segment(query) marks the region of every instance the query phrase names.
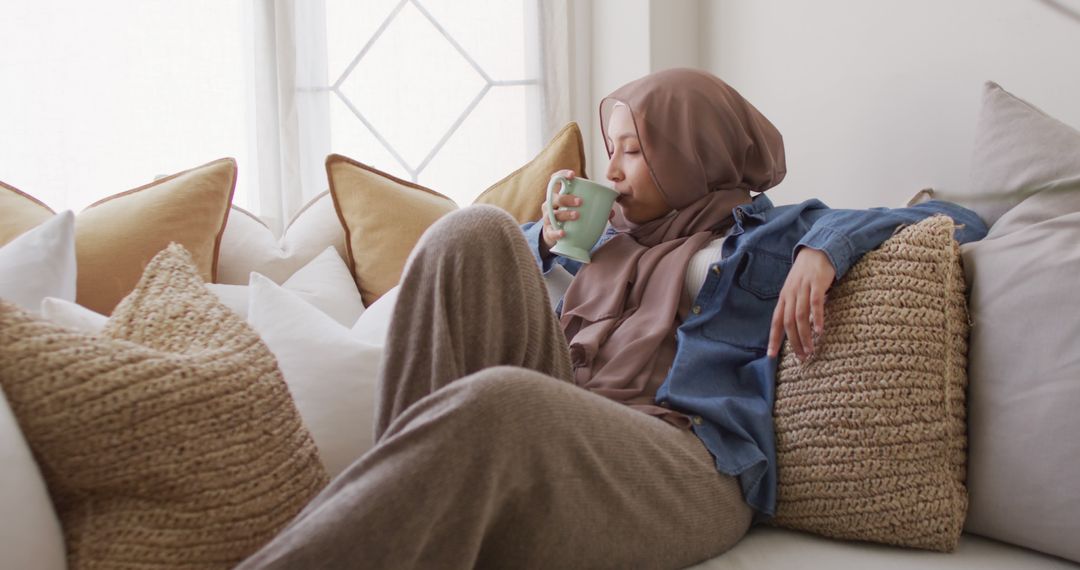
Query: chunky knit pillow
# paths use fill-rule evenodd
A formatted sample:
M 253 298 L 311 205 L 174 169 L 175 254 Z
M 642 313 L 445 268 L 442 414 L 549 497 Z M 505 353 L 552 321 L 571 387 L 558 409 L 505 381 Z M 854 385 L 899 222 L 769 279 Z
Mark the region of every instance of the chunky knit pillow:
M 0 381 L 43 474 L 63 525 L 71 568 L 109 567 L 170 568 L 229 568 L 256 550 L 282 528 L 328 482 L 313 441 L 300 419 L 272 354 L 246 324 L 207 291 L 186 250 L 175 244 L 153 258 L 134 291 L 119 304 L 100 336 L 80 333 L 48 323 L 0 301 Z
M 942 551 L 954 549 L 960 536 L 967 508 L 965 407 L 967 322 L 963 273 L 951 218 L 936 216 L 905 228 L 861 259 L 830 292 L 825 308 L 825 331 L 812 360 L 800 365 L 787 344 L 778 371 L 774 412 L 778 467 L 778 505 L 773 524 L 843 539 L 856 539 Z

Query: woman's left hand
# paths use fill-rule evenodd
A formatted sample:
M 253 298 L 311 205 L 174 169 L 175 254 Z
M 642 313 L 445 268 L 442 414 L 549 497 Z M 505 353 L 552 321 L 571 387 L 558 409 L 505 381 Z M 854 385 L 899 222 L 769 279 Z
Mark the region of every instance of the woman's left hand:
M 835 278 L 836 272 L 831 262 L 822 251 L 808 247 L 802 247 L 799 251 L 783 286 L 772 319 L 767 355 L 774 357 L 778 356 L 785 332 L 797 357 L 802 361 L 814 353 L 814 334 L 821 335 L 824 323 L 824 305 L 826 293 Z

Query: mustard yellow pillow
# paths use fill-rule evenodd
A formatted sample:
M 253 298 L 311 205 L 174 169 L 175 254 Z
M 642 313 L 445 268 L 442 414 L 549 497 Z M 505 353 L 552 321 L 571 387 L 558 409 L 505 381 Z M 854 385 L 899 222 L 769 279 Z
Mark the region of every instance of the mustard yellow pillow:
M 134 287 L 148 261 L 171 242 L 177 242 L 190 251 L 199 273 L 205 281 L 213 281 L 219 247 L 235 185 L 237 169 L 235 159 L 225 158 L 157 180 L 149 184 L 108 197 L 91 205 L 76 216 L 77 303 L 100 313 L 109 315 L 120 300 Z M 52 212 L 32 198 L 10 187 L 3 187 L 0 191 L 0 227 L 5 228 L 0 234 L 0 246 L 21 233 L 8 231 L 8 227 L 28 229 L 47 218 L 42 212 Z
M 332 154 L 325 159 L 329 186 L 340 221 L 345 231 L 349 265 L 365 304 L 370 305 L 398 283 L 407 257 L 425 230 L 439 218 L 459 207 L 453 200 L 431 189 L 403 180 L 342 155 Z M 576 123 L 568 123 L 533 160 L 484 191 L 474 202 L 502 207 L 522 223 L 539 219 L 548 181 L 554 171 L 570 169 L 585 177 L 585 161 L 581 133 Z
M 439 218 L 458 208 L 453 200 L 425 187 L 403 180 L 341 155 L 331 154 L 325 159 L 330 190 L 337 213 L 345 232 L 349 266 L 365 305 L 370 305 L 397 284 L 409 254 L 425 230 Z
M 32 197 L 7 184 L 0 182 L 0 246 L 4 245 L 25 232 L 39 225 L 53 216 L 54 212 L 44 204 Z
M 541 205 L 545 198 L 547 184 L 552 173 L 565 169 L 574 170 L 580 177 L 587 177 L 583 139 L 577 123 L 571 122 L 564 126 L 538 155 L 528 163 L 491 186 L 475 199 L 474 203 L 497 206 L 505 210 L 522 223 L 538 220 L 541 216 Z
M 328 482 L 315 446 L 294 405 L 272 354 L 250 327 L 207 290 L 188 253 L 175 243 L 153 258 L 133 292 L 119 304 L 100 335 L 80 333 L 46 322 L 8 303 L 0 302 L 0 383 L 43 474 L 62 523 L 71 568 L 230 568 L 269 541 Z
M 954 550 L 961 533 L 967 509 L 965 397 L 968 326 L 963 272 L 952 219 L 937 215 L 905 228 L 861 259 L 830 292 L 825 308 L 825 331 L 812 360 L 800 365 L 786 343 L 779 366 L 774 409 L 778 473 L 778 504 L 774 524 L 839 538 L 871 541 L 941 551 Z

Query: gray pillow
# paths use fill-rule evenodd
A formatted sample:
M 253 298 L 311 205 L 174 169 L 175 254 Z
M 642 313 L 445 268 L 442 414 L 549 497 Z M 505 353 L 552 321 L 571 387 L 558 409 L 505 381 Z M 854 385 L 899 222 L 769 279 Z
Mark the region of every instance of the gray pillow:
M 972 178 L 985 188 L 992 186 L 992 174 L 1004 189 L 1037 184 L 1047 188 L 1006 211 L 987 210 L 995 222 L 986 239 L 961 246 L 970 297 L 969 380 L 969 468 L 967 481 L 970 501 L 965 530 L 1080 562 L 1080 423 L 1080 172 L 1080 133 L 1015 98 L 996 85 L 988 84 L 975 156 L 991 160 L 982 164 L 982 174 Z M 997 129 L 997 139 L 988 139 L 988 125 Z
M 971 170 L 967 193 L 959 196 L 950 195 L 946 198 L 971 208 L 991 227 L 1001 216 L 1027 197 L 1027 193 L 1048 183 L 1080 175 L 1080 132 L 1048 115 L 1029 103 L 1016 97 L 994 82 L 987 82 L 984 88 L 981 111 L 977 122 Z

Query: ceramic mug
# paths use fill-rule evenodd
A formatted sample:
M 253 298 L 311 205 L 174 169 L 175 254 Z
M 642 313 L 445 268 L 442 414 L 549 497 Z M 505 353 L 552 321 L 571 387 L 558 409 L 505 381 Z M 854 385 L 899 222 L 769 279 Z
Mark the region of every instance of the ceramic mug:
M 569 179 L 557 175 L 549 183 L 546 194 L 549 220 L 554 227 L 565 231 L 565 236 L 559 239 L 549 251 L 583 263 L 589 263 L 591 259 L 589 252 L 602 235 L 606 227 L 612 207 L 619 194 L 611 188 L 584 178 Z M 561 195 L 575 195 L 582 199 L 581 206 L 560 208 L 577 211 L 580 215 L 576 220 L 560 221 L 556 219 L 553 201 L 555 184 L 562 184 Z

